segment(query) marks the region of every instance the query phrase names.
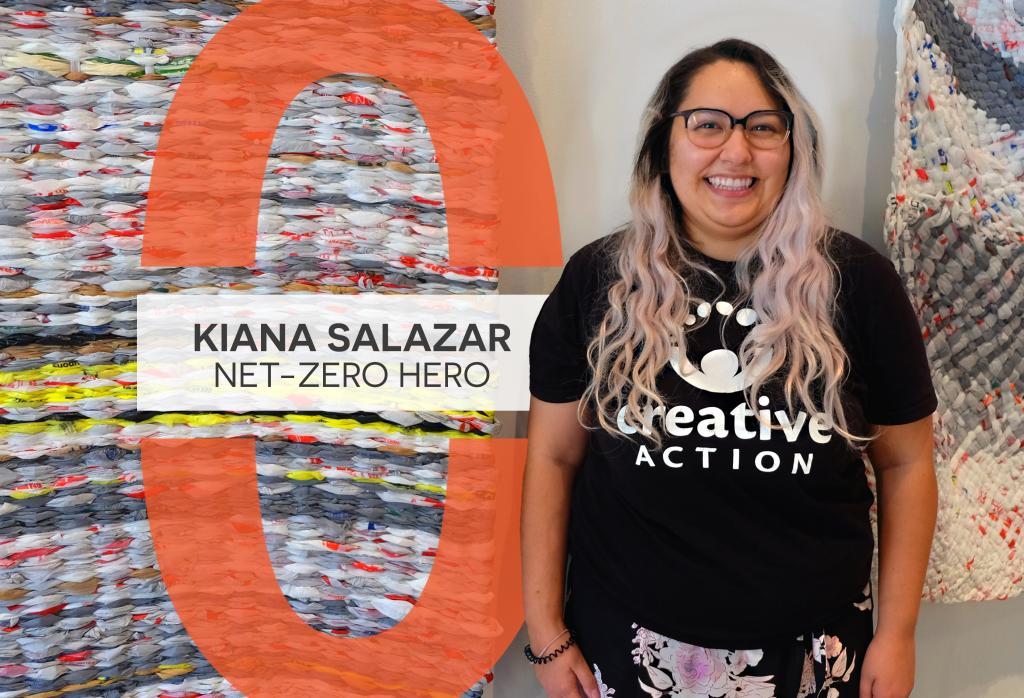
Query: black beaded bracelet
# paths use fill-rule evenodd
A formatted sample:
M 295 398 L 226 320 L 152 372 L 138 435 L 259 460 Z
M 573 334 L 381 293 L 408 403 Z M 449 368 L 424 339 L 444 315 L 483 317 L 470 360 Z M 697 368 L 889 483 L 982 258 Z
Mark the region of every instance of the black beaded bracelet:
M 568 639 L 559 647 L 548 654 L 540 657 L 535 656 L 529 644 L 525 645 L 524 652 L 527 659 L 531 664 L 546 664 L 559 656 L 575 643 L 576 638 L 570 630 Z

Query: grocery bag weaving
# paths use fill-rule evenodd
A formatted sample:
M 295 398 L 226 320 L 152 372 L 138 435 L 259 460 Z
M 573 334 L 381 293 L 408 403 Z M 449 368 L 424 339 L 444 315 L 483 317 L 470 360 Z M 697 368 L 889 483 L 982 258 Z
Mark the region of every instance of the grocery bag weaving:
M 900 43 L 893 185 L 886 217 L 887 244 L 920 318 L 940 405 L 935 417 L 935 455 L 941 508 L 925 588 L 926 599 L 945 601 L 1004 599 L 1022 592 L 1024 560 L 1017 550 L 1024 542 L 1024 408 L 1022 394 L 1024 287 L 1019 278 L 1024 260 L 1024 57 L 1024 24 L 1011 3 L 994 0 L 905 0 L 898 5 L 896 26 Z

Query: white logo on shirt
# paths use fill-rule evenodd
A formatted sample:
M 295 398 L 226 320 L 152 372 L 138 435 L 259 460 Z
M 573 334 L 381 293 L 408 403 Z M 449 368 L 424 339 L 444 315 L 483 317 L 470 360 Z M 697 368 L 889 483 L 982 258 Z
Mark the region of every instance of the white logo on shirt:
M 696 388 L 715 393 L 729 393 L 742 391 L 752 383 L 756 372 L 763 370 L 771 360 L 773 355 L 771 348 L 757 357 L 752 367 L 755 371 L 747 373 L 740 370 L 739 357 L 734 351 L 724 348 L 712 350 L 703 356 L 700 361 L 700 368 L 695 367 L 676 347 L 670 359 L 670 363 L 674 371 L 685 381 Z M 736 322 L 745 327 L 752 326 L 757 320 L 757 313 L 752 308 L 742 308 L 735 313 Z M 728 302 L 718 300 L 712 308 L 723 317 L 722 322 L 727 322 L 735 308 Z M 695 312 L 701 317 L 707 317 L 713 311 L 709 302 L 701 302 Z M 686 318 L 686 325 L 693 325 L 697 320 L 692 314 Z
M 802 437 L 816 444 L 825 444 L 832 440 L 832 424 L 828 416 L 822 413 L 810 415 L 800 409 L 794 418 L 782 410 L 772 410 L 768 396 L 759 395 L 757 414 L 742 400 L 728 412 L 714 404 L 701 407 L 683 405 L 647 407 L 640 426 L 632 424 L 626 417 L 627 408 L 623 405 L 617 416 L 617 428 L 624 434 L 651 434 L 657 428 L 666 436 L 685 439 L 687 443 L 666 446 L 660 453 L 660 463 L 669 468 L 683 468 L 685 461 L 699 460 L 702 469 L 708 469 L 728 458 L 728 450 L 712 458 L 720 448 L 709 444 L 731 439 L 741 441 L 772 441 L 773 424 L 779 426 L 786 443 L 797 443 Z M 671 368 L 686 382 L 699 390 L 721 394 L 741 392 L 752 384 L 754 376 L 765 370 L 773 355 L 771 347 L 756 357 L 748 373 L 740 370 L 738 353 L 723 347 L 707 352 L 700 360 L 700 368 L 695 367 L 676 347 L 670 359 Z M 783 455 L 773 450 L 753 451 L 737 442 L 731 449 L 731 470 L 739 470 L 752 464 L 758 471 L 810 475 L 814 452 L 792 452 L 788 463 L 783 464 Z M 731 303 L 720 301 L 713 304 L 702 302 L 696 307 L 696 314 L 705 319 L 714 311 L 722 317 L 722 324 L 733 318 L 743 327 L 750 327 L 759 319 L 752 308 L 735 309 Z M 645 444 L 638 447 L 635 464 L 656 467 L 657 460 Z M 688 314 L 686 325 L 696 324 L 696 317 Z

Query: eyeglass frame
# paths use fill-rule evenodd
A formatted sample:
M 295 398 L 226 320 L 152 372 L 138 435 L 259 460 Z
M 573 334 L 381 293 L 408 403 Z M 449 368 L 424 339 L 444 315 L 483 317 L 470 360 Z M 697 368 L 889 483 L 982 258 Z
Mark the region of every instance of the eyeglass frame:
M 730 121 L 729 132 L 733 131 L 736 125 L 743 126 L 744 137 L 751 146 L 763 150 L 773 150 L 784 145 L 791 137 L 794 121 L 794 113 L 786 110 L 756 110 L 741 118 L 737 118 L 725 110 L 714 108 L 699 107 L 692 109 L 674 112 L 665 117 L 665 121 L 669 122 L 679 116 L 684 116 L 684 127 L 687 131 L 687 139 L 693 142 L 689 137 L 689 129 L 687 123 L 691 115 L 699 111 L 709 111 L 721 113 L 728 117 Z M 776 146 L 769 148 L 760 148 L 747 138 L 746 124 L 751 117 L 763 113 L 780 114 L 784 116 L 786 123 L 786 133 L 784 139 Z M 694 143 L 697 147 L 708 149 L 720 147 L 726 143 L 731 134 L 718 146 L 704 146 Z

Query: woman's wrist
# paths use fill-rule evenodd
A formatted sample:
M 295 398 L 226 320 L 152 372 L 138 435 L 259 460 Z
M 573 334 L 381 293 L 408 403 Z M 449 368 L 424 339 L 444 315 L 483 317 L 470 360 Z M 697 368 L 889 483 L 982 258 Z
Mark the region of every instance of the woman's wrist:
M 556 659 L 576 643 L 576 639 L 573 633 L 568 629 L 564 629 L 560 633 L 547 644 L 541 652 L 534 652 L 530 644 L 527 644 L 524 648 L 524 654 L 529 662 L 536 665 L 548 663 Z M 564 638 L 564 640 L 550 651 L 548 651 L 557 641 Z
M 566 635 L 570 633 L 570 629 L 566 628 L 560 632 L 556 635 L 537 652 L 535 653 L 539 656 L 542 656 L 546 654 L 551 647 L 562 638 Z
M 557 635 L 569 627 L 560 616 L 559 618 L 527 624 L 528 637 L 530 645 L 534 652 L 540 653 L 546 645 L 550 643 Z
M 916 623 L 885 623 L 880 621 L 875 631 L 874 635 L 881 635 L 892 636 L 904 640 L 914 640 L 916 635 Z

